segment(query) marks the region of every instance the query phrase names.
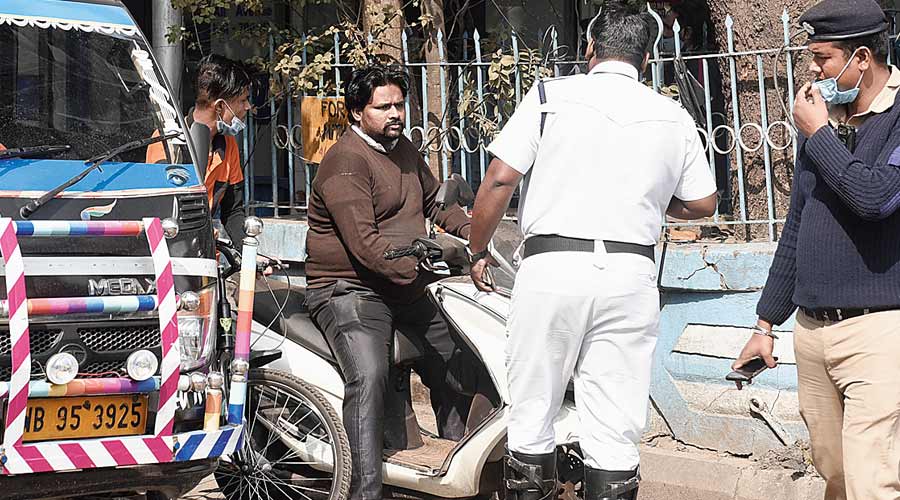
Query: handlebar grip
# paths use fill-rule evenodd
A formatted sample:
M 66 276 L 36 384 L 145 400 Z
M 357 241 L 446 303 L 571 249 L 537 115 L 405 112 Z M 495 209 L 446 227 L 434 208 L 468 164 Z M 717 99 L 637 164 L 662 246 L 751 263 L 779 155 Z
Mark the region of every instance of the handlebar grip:
M 274 270 L 288 270 L 290 265 L 277 260 L 271 259 L 264 262 L 257 262 L 256 269 L 257 273 L 261 274 L 265 272 L 266 268 L 270 267 Z
M 384 252 L 383 257 L 387 260 L 395 260 L 402 257 L 414 255 L 416 250 L 414 246 L 410 246 L 408 247 L 404 247 L 388 250 Z

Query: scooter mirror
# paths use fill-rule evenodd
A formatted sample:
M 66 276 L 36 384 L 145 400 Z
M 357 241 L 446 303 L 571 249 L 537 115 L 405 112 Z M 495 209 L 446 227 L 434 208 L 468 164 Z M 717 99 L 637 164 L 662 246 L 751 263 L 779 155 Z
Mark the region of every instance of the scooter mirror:
M 456 204 L 463 206 L 471 205 L 474 201 L 475 197 L 474 193 L 466 181 L 458 174 L 454 174 L 442 184 L 436 196 L 436 202 L 443 207 L 447 207 Z
M 205 179 L 206 170 L 208 162 L 210 143 L 210 131 L 207 125 L 195 121 L 191 126 L 189 133 L 196 155 L 195 160 L 195 164 L 201 179 Z
M 451 179 L 459 183 L 459 188 L 458 203 L 462 206 L 471 206 L 475 200 L 475 195 L 469 183 L 459 174 L 452 174 Z

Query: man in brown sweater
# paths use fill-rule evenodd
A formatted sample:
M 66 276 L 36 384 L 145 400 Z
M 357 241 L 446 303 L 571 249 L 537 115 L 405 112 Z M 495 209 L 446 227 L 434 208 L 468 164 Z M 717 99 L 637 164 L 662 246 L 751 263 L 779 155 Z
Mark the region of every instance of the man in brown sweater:
M 461 439 L 471 399 L 456 393 L 447 385 L 447 361 L 461 353 L 450 337 L 448 325 L 425 293 L 425 285 L 435 278 L 419 270 L 414 256 L 388 261 L 383 256 L 386 250 L 408 245 L 426 234 L 426 215 L 450 233 L 468 239 L 470 219 L 457 207 L 441 211 L 435 202 L 439 184 L 412 143 L 402 133 L 405 120 L 404 104 L 408 89 L 408 77 L 402 70 L 375 65 L 355 70 L 344 91 L 352 125 L 325 156 L 313 182 L 308 214 L 306 275 L 308 280 L 307 302 L 313 320 L 324 333 L 345 377 L 343 421 L 349 438 L 353 465 L 350 497 L 356 500 L 382 500 L 382 458 L 385 400 L 394 330 L 422 339 L 428 357 L 416 369 L 429 389 L 442 438 Z

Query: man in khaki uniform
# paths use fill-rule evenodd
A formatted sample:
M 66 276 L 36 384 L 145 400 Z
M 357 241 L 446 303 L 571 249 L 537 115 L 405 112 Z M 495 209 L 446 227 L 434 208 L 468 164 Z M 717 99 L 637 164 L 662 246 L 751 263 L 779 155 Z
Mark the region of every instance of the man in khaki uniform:
M 755 332 L 733 366 L 739 367 L 758 355 L 774 367 L 772 324 L 782 324 L 797 310 L 794 344 L 797 362 L 800 411 L 809 430 L 814 464 L 826 481 L 826 500 L 895 500 L 900 498 L 900 211 L 900 106 L 896 103 L 900 79 L 900 70 L 885 63 L 889 48 L 888 23 L 875 0 L 823 0 L 799 18 L 811 34 L 808 46 L 813 58 L 809 69 L 817 81 L 803 85 L 794 104 L 794 116 L 800 137 L 789 212 L 757 311 L 759 318 Z

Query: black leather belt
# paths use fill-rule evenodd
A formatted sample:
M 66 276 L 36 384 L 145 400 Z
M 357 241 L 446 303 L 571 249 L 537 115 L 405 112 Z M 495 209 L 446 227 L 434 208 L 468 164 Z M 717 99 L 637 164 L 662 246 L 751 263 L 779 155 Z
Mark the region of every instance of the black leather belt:
M 898 309 L 898 307 L 862 308 L 828 308 L 812 309 L 801 307 L 801 311 L 808 316 L 819 321 L 827 321 L 836 322 L 872 313 Z
M 572 238 L 555 235 L 539 235 L 530 237 L 525 241 L 524 250 L 524 258 L 543 253 L 564 251 L 593 252 L 595 247 L 595 240 Z M 603 241 L 607 253 L 629 253 L 644 256 L 655 262 L 654 246 L 622 242 Z

